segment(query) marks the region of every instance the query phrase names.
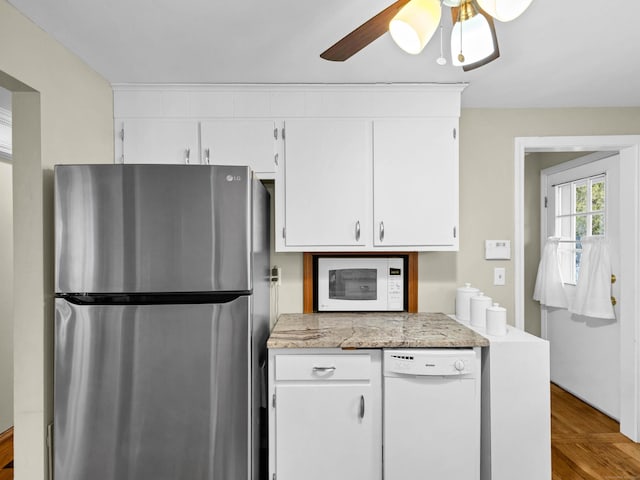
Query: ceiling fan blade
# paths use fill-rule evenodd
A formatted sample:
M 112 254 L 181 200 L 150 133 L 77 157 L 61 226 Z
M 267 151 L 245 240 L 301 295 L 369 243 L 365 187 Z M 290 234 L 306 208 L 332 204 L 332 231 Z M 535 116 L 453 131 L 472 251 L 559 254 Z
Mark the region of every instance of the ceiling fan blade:
M 465 65 L 462 67 L 464 72 L 478 68 L 487 64 L 500 57 L 499 47 L 493 17 L 486 12 L 475 3 L 479 13 L 484 16 L 489 24 L 495 48 L 494 52 L 490 55 L 474 63 Z M 451 12 L 453 24 L 457 23 L 460 7 L 451 7 Z
M 388 31 L 389 23 L 391 20 L 403 6 L 407 4 L 410 0 L 399 0 L 394 3 L 361 25 L 322 53 L 320 55 L 321 58 L 332 61 L 345 61 Z

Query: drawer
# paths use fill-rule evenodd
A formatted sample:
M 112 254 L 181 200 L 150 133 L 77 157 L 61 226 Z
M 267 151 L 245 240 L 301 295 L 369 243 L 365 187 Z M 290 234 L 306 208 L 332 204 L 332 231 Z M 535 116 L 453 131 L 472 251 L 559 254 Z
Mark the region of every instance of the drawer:
M 369 380 L 371 376 L 371 356 L 366 354 L 344 355 L 275 355 L 275 380 L 359 380 Z

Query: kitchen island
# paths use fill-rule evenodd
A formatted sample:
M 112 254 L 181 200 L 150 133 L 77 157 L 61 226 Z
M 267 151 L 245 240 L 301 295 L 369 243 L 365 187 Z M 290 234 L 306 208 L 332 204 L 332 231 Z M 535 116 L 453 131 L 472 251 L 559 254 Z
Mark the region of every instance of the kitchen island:
M 511 327 L 504 337 L 486 335 L 484 330 L 462 324 L 450 316 L 440 313 L 338 313 L 284 314 L 279 317 L 268 340 L 269 360 L 269 479 L 286 480 L 301 475 L 308 479 L 323 478 L 377 480 L 383 478 L 382 449 L 384 408 L 382 378 L 382 348 L 403 351 L 414 349 L 472 349 L 481 361 L 481 381 L 477 384 L 481 394 L 481 455 L 477 478 L 484 480 L 549 480 L 551 476 L 550 453 L 549 370 L 548 342 Z M 415 478 L 422 478 L 427 470 L 421 469 Z M 425 440 L 430 437 L 425 428 Z
M 305 348 L 335 348 L 348 349 L 371 348 L 452 348 L 485 347 L 489 345 L 489 341 L 481 335 L 442 313 L 408 313 L 404 312 L 392 313 L 333 313 L 299 314 L 284 314 L 280 316 L 272 331 L 267 344 L 268 349 Z

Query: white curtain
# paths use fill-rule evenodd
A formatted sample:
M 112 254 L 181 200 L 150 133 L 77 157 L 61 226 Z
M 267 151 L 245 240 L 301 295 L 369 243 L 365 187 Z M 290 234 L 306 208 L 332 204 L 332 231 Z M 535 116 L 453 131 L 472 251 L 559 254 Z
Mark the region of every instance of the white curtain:
M 568 311 L 573 313 L 597 318 L 614 319 L 615 315 L 613 306 L 611 302 L 611 265 L 607 239 L 603 237 L 593 236 L 588 236 L 581 239 L 583 249 L 581 258 L 579 275 L 574 299 Z
M 534 292 L 533 299 L 539 301 L 542 305 L 559 308 L 568 308 L 568 303 L 562 279 L 558 250 L 559 242 L 559 237 L 549 237 L 546 242 L 543 251 L 538 270 Z

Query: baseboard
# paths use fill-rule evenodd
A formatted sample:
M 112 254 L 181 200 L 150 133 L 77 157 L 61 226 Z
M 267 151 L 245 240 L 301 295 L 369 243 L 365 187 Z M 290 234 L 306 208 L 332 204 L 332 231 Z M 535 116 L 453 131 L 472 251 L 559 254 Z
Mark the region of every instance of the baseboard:
M 13 436 L 14 428 L 12 427 L 0 434 L 0 469 L 4 468 L 7 465 L 13 461 L 13 451 L 14 453 L 13 444 Z

